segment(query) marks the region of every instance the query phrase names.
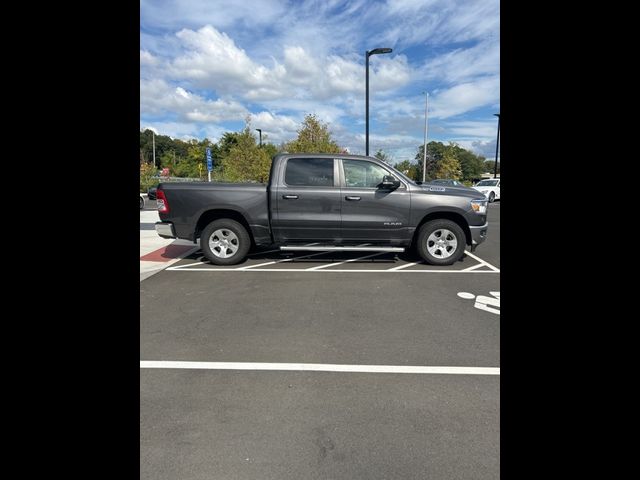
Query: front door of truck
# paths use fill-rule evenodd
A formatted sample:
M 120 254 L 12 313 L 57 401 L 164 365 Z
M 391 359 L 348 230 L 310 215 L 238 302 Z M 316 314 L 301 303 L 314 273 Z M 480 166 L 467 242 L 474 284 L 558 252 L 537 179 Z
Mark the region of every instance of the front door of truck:
M 344 240 L 353 243 L 402 244 L 410 239 L 411 233 L 409 226 L 410 212 L 410 193 L 404 183 L 400 182 L 400 187 L 393 190 L 385 190 L 380 187 L 384 176 L 394 176 L 392 171 L 386 169 L 376 163 L 364 160 L 342 159 L 341 215 L 342 219 L 341 235 Z
M 272 226 L 276 242 L 315 241 L 322 241 L 334 242 L 340 235 L 341 218 L 340 214 L 341 204 L 337 170 L 337 160 L 329 158 L 321 158 L 301 157 L 286 159 L 281 179 L 278 183 L 276 198 L 276 210 L 272 218 Z

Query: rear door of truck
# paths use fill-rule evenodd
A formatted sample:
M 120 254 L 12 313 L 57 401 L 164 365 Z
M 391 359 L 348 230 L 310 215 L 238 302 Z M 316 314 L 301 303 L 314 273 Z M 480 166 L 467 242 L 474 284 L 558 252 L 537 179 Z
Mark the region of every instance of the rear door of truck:
M 341 195 L 338 179 L 338 161 L 330 158 L 293 157 L 284 160 L 285 164 L 280 172 L 276 195 L 276 210 L 272 218 L 272 228 L 276 242 L 316 241 L 333 243 L 340 236 L 341 220 Z

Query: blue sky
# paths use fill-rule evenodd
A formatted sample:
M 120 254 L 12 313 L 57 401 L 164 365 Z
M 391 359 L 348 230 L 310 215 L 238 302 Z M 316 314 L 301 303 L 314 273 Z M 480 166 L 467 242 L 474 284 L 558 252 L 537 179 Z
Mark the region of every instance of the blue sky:
M 381 47 L 394 48 L 391 54 L 370 56 L 370 154 L 382 149 L 397 161 L 413 158 L 424 137 L 425 91 L 429 92 L 428 140 L 451 141 L 493 160 L 495 153 L 497 118 L 492 114 L 500 112 L 499 81 L 499 0 L 380 0 L 250 0 L 141 0 L 140 47 L 140 126 L 176 138 L 207 138 L 217 141 L 225 131 L 240 131 L 248 115 L 253 128 L 263 129 L 263 139 L 277 144 L 294 138 L 305 114 L 314 113 L 328 125 L 336 141 L 354 154 L 365 154 L 365 51 Z

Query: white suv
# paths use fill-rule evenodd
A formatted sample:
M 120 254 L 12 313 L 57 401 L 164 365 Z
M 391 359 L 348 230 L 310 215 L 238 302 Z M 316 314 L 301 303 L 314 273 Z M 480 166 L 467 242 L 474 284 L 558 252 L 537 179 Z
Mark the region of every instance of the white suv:
M 500 199 L 500 178 L 495 178 L 493 179 L 489 179 L 483 180 L 477 183 L 473 188 L 478 191 L 484 194 L 488 198 L 489 202 L 493 202 Z

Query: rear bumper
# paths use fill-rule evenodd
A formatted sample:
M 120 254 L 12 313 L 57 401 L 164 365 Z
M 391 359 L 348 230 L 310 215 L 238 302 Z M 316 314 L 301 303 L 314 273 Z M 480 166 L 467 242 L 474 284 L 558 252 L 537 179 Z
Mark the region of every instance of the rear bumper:
M 471 249 L 472 253 L 478 245 L 486 240 L 486 237 L 488 229 L 488 221 L 484 225 L 480 226 L 469 226 L 470 230 L 472 239 Z
M 155 228 L 158 235 L 163 238 L 177 238 L 174 227 L 173 223 L 169 222 L 155 222 Z

